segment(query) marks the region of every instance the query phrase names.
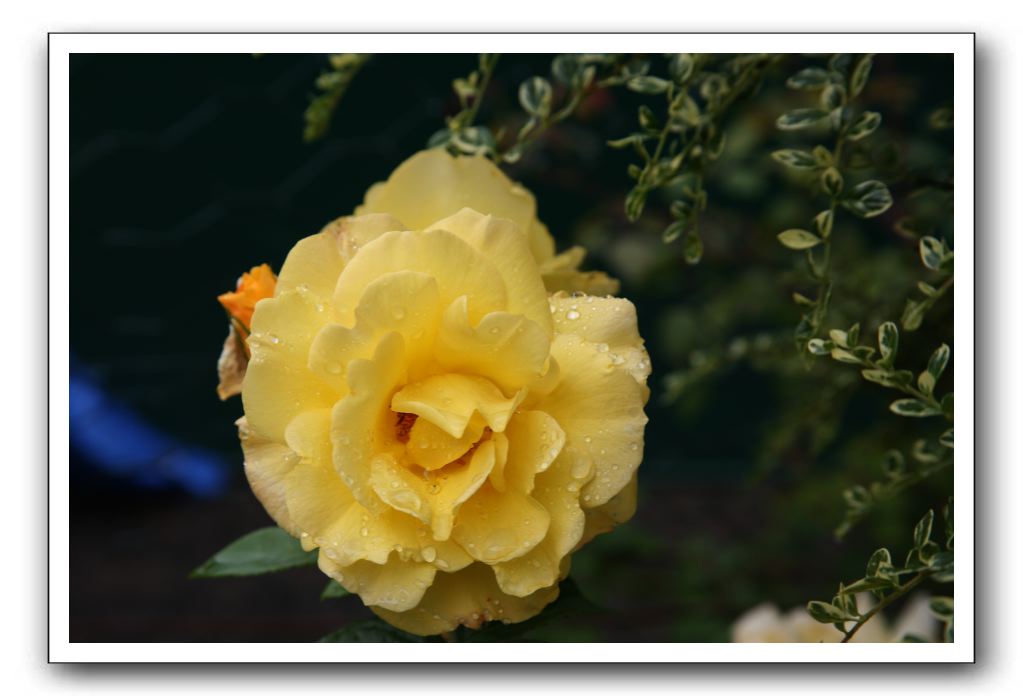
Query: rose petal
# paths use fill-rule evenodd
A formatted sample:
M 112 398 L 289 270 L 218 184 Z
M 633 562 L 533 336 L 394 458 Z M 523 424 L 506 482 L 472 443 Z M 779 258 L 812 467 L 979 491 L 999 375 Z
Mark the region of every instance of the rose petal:
M 497 584 L 490 566 L 480 563 L 475 563 L 455 573 L 438 573 L 416 608 L 403 612 L 394 612 L 372 606 L 374 613 L 398 628 L 419 635 L 430 635 L 453 630 L 460 625 L 478 629 L 484 621 L 497 620 L 507 623 L 519 622 L 536 615 L 559 595 L 557 585 L 541 589 L 526 597 L 514 597 L 503 592 Z

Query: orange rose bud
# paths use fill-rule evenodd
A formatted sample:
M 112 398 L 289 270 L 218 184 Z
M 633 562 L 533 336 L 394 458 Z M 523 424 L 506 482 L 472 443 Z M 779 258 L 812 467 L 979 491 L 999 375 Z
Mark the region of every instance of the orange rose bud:
M 252 317 L 256 303 L 261 299 L 273 297 L 277 278 L 267 263 L 253 268 L 238 279 L 236 291 L 222 294 L 218 296 L 219 303 L 226 309 L 230 316 L 240 322 L 246 329 L 250 329 Z

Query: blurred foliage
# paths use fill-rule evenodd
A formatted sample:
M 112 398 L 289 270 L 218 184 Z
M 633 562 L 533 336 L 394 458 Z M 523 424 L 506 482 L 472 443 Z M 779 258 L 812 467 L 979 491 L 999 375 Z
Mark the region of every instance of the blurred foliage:
M 761 600 L 787 605 L 825 594 L 837 578 L 862 577 L 840 587 L 832 602 L 811 602 L 811 614 L 852 633 L 879 610 L 924 582 L 952 582 L 951 508 L 953 396 L 938 387 L 952 382 L 953 275 L 951 59 L 943 55 L 680 55 L 479 55 L 470 71 L 456 78 L 444 125 L 426 144 L 459 154 L 490 156 L 537 194 L 541 214 L 560 241 L 587 246 L 592 263 L 621 277 L 624 295 L 635 301 L 655 369 L 638 519 L 595 542 L 574 558 L 572 576 L 596 603 L 617 611 L 539 626 L 532 640 L 608 640 L 626 623 L 640 640 L 727 641 L 730 620 Z M 945 549 L 931 541 L 931 512 L 917 525 L 907 563 L 896 567 L 888 550 L 921 515 L 947 503 Z M 881 602 L 865 615 L 856 614 L 852 592 L 872 590 Z M 939 596 L 931 605 L 951 636 L 953 599 Z M 680 506 L 669 501 L 671 481 L 683 481 L 689 494 Z M 373 63 L 359 79 L 373 80 Z

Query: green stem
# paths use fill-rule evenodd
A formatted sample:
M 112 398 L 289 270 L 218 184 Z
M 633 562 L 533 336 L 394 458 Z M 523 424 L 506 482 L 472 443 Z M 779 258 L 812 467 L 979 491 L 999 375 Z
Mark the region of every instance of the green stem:
M 474 122 L 493 73 L 499 58 L 500 54 L 493 54 L 492 59 L 488 61 L 481 61 L 480 69 L 482 76 L 479 88 L 474 99 L 467 112 L 463 128 L 471 126 Z
M 931 571 L 923 571 L 903 585 L 893 591 L 880 600 L 878 604 L 858 619 L 851 629 L 845 631 L 845 635 L 841 641 L 843 643 L 848 643 L 859 630 L 864 625 L 877 614 L 895 601 L 903 596 L 920 584 L 931 575 Z

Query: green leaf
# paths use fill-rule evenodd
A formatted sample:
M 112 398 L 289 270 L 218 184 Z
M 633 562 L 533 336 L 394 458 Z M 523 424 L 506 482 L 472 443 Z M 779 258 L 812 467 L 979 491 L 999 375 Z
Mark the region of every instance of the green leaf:
M 552 74 L 558 82 L 568 86 L 574 85 L 580 74 L 581 63 L 576 55 L 572 54 L 560 54 L 553 59 L 551 69 Z
M 828 112 L 820 109 L 808 108 L 799 108 L 781 115 L 776 121 L 776 126 L 781 130 L 798 130 L 813 127 L 828 116 Z
M 771 157 L 783 165 L 793 168 L 800 169 L 812 169 L 819 166 L 816 158 L 812 153 L 804 150 L 794 149 L 782 149 L 773 152 Z
M 368 642 L 381 643 L 409 643 L 438 642 L 436 638 L 418 636 L 404 632 L 378 619 L 351 623 L 341 629 L 321 638 L 318 642 L 351 642 L 364 643 Z
M 529 114 L 544 119 L 550 115 L 552 92 L 551 84 L 543 77 L 534 76 L 523 82 L 520 86 L 518 94 L 520 103 L 525 111 Z
M 931 536 L 934 518 L 934 510 L 929 510 L 917 524 L 914 529 L 913 534 L 914 544 L 914 548 L 919 549 L 923 548 L 925 544 L 929 541 Z
M 829 60 L 828 67 L 833 71 L 840 74 L 837 77 L 845 74 L 848 70 L 852 60 L 852 54 L 839 53 L 837 54 L 833 54 Z
M 894 374 L 884 370 L 866 369 L 861 372 L 861 376 L 866 380 L 887 387 L 897 387 L 901 384 L 899 380 L 895 378 Z
M 938 109 L 931 114 L 929 118 L 929 122 L 932 128 L 939 130 L 952 129 L 954 121 L 954 112 L 952 107 L 944 107 Z
M 847 138 L 852 141 L 858 141 L 872 134 L 879 126 L 882 119 L 879 113 L 870 111 L 866 111 L 858 117 L 856 121 L 851 125 L 846 135 Z
M 881 363 L 886 366 L 892 366 L 897 355 L 899 339 L 899 333 L 896 325 L 892 322 L 888 321 L 881 324 L 878 330 L 878 344 L 881 356 Z
M 681 53 L 672 55 L 668 62 L 669 73 L 675 82 L 681 84 L 687 82 L 692 75 L 695 67 L 695 62 L 693 54 L 685 53 Z
M 450 141 L 452 134 L 450 130 L 446 128 L 434 132 L 427 141 L 427 148 L 432 148 L 445 145 Z
M 941 412 L 930 405 L 924 402 L 914 398 L 906 398 L 897 400 L 890 405 L 890 410 L 899 415 L 909 417 L 928 417 L 941 415 Z
M 826 70 L 816 67 L 811 67 L 801 70 L 786 80 L 786 84 L 790 89 L 810 90 L 819 89 L 828 84 L 828 74 Z
M 882 465 L 882 469 L 885 475 L 890 478 L 900 478 L 906 471 L 905 460 L 902 454 L 897 450 L 889 450 L 886 454 Z
M 807 609 L 812 618 L 822 623 L 843 623 L 846 621 L 856 619 L 832 604 L 819 601 L 812 601 L 807 604 Z
M 920 391 L 929 396 L 933 394 L 933 390 L 935 386 L 935 381 L 933 375 L 927 371 L 923 371 L 918 375 L 917 384 Z
M 702 239 L 695 231 L 691 230 L 685 237 L 683 245 L 684 256 L 686 263 L 693 265 L 697 264 L 701 260 L 703 252 L 703 246 Z
M 641 75 L 629 79 L 626 84 L 627 89 L 643 94 L 660 94 L 666 92 L 671 83 L 667 80 L 647 75 Z
M 939 438 L 939 443 L 945 447 L 950 448 L 950 449 L 954 448 L 954 437 L 953 430 L 954 429 L 950 428 L 943 433 Z
M 811 354 L 820 356 L 827 355 L 831 352 L 833 346 L 830 342 L 826 342 L 819 338 L 815 338 L 807 341 L 807 349 Z
M 919 246 L 921 258 L 925 266 L 933 270 L 939 270 L 945 255 L 944 245 L 938 239 L 928 236 L 921 239 Z
M 929 607 L 934 616 L 943 622 L 948 622 L 953 620 L 954 614 L 954 600 L 950 597 L 933 597 L 929 603 Z
M 846 90 L 842 85 L 832 84 L 828 84 L 823 90 L 820 97 L 820 104 L 823 109 L 830 112 L 843 106 L 846 101 Z
M 893 578 L 885 576 L 878 576 L 864 578 L 857 580 L 845 587 L 845 591 L 849 593 L 855 593 L 893 588 L 896 584 Z
M 849 335 L 845 331 L 834 329 L 829 331 L 829 336 L 834 343 L 840 347 L 847 348 L 850 346 L 850 342 Z
M 667 227 L 662 233 L 662 241 L 666 244 L 670 244 L 679 238 L 685 230 L 688 221 L 682 220 L 676 220 Z
M 893 568 L 890 552 L 885 548 L 880 548 L 874 552 L 868 561 L 866 568 L 866 576 L 872 578 L 884 574 L 889 570 Z
M 348 596 L 351 594 L 341 585 L 334 580 L 330 580 L 320 595 L 321 602 L 323 600 L 334 599 Z
M 932 378 L 935 383 L 941 377 L 947 365 L 950 355 L 950 347 L 946 344 L 942 344 L 932 355 L 928 363 L 927 372 Z
M 838 196 L 842 191 L 844 183 L 841 173 L 834 167 L 829 167 L 823 171 L 821 177 L 822 185 L 825 192 L 834 197 Z
M 250 533 L 231 543 L 193 571 L 189 576 L 195 578 L 207 578 L 257 575 L 297 567 L 316 564 L 317 552 L 303 550 L 299 541 L 279 527 L 267 527 Z
M 954 414 L 954 398 L 953 393 L 950 392 L 943 397 L 940 403 L 942 412 L 948 419 L 952 419 Z
M 832 230 L 834 217 L 832 211 L 829 209 L 820 212 L 814 219 L 814 226 L 818 235 L 825 239 L 829 238 Z
M 659 130 L 660 125 L 652 110 L 647 105 L 641 105 L 638 110 L 638 120 L 641 127 L 647 130 L 655 131 Z
M 634 222 L 641 216 L 644 208 L 648 191 L 645 189 L 636 187 L 630 190 L 625 199 L 625 211 L 629 220 Z
M 922 303 L 911 300 L 907 300 L 906 306 L 900 319 L 901 324 L 904 330 L 910 331 L 914 331 L 919 328 L 927 309 L 927 305 Z
M 809 231 L 800 229 L 789 229 L 779 234 L 778 238 L 781 243 L 788 248 L 795 250 L 801 250 L 813 248 L 824 241 Z
M 649 139 L 651 136 L 641 133 L 634 133 L 619 139 L 607 141 L 608 146 L 615 149 L 623 149 L 637 143 L 641 143 L 645 140 Z
M 873 54 L 864 54 L 857 63 L 853 71 L 849 81 L 850 85 L 850 90 L 853 96 L 857 96 L 861 93 L 867 82 L 872 66 Z
M 844 349 L 835 347 L 831 352 L 831 357 L 837 361 L 850 364 L 862 364 L 862 360 L 854 353 Z
M 469 155 L 488 154 L 493 152 L 496 147 L 496 141 L 490 130 L 484 126 L 471 126 L 453 134 L 450 144 L 463 154 Z
M 883 213 L 891 207 L 893 201 L 890 191 L 884 183 L 876 180 L 870 180 L 861 183 L 854 187 L 847 198 L 842 202 L 843 206 L 858 216 L 864 218 L 870 218 L 875 217 Z

